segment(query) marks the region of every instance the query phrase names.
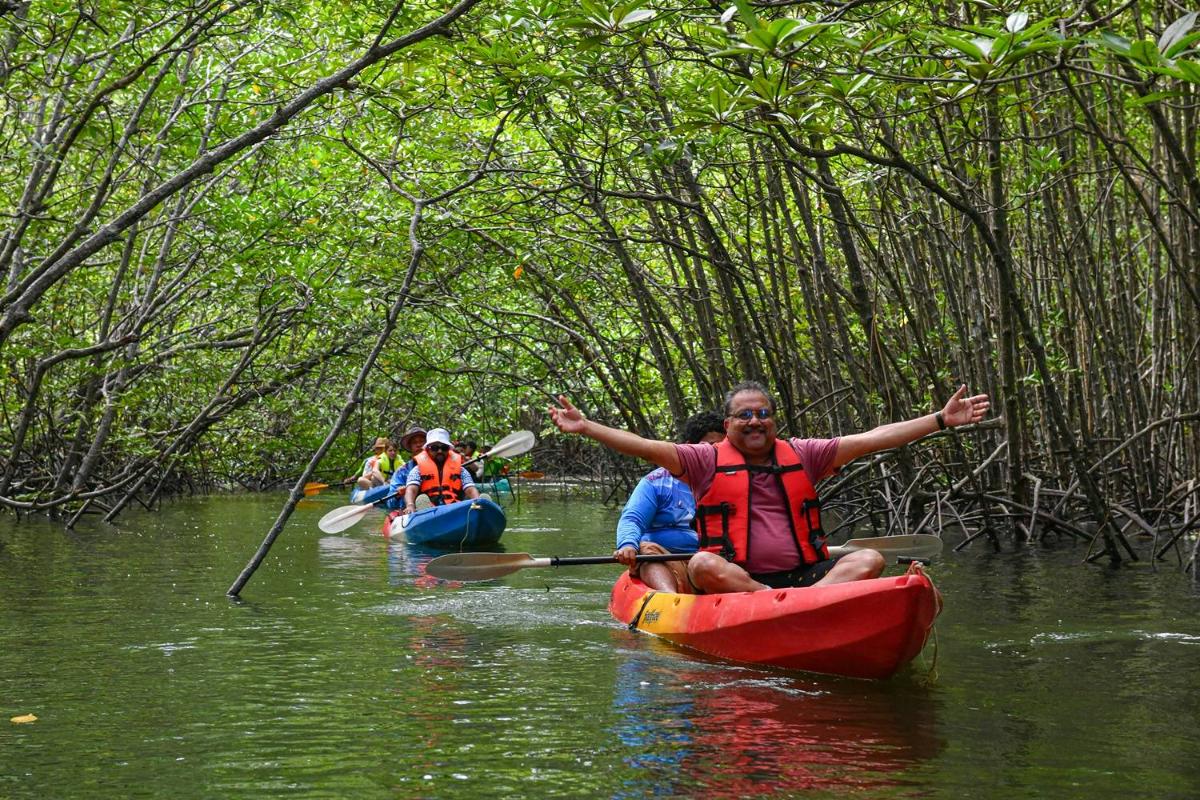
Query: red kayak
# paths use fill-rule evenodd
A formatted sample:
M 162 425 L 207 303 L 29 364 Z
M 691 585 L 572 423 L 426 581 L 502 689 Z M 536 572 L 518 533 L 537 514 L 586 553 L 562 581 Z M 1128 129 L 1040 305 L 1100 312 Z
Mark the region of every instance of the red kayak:
M 942 605 L 939 592 L 916 564 L 906 575 L 814 587 L 698 596 L 654 591 L 625 572 L 613 588 L 609 608 L 615 618 L 635 628 L 707 654 L 736 661 L 859 678 L 882 679 L 892 675 L 921 651 Z

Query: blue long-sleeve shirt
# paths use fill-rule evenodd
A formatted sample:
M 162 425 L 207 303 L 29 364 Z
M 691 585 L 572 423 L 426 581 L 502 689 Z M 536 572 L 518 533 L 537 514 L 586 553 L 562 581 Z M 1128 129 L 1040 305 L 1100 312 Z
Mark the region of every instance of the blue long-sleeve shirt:
M 659 468 L 645 476 L 639 481 L 621 513 L 617 528 L 617 550 L 627 545 L 638 546 L 642 541 L 649 540 L 672 552 L 689 553 L 698 549 L 698 536 L 690 526 L 695 514 L 695 500 L 688 486 L 674 477 L 665 468 Z
M 416 465 L 415 458 L 410 458 L 404 465 L 394 470 L 389 481 L 389 495 L 395 495 L 386 502 L 387 509 L 397 510 L 404 508 L 404 494 L 409 473 Z

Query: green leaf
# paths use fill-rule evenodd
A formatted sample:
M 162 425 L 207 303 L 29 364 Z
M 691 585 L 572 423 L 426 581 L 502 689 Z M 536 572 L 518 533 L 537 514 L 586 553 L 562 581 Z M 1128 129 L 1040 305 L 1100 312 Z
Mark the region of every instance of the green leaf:
M 762 27 L 761 24 L 747 0 L 735 0 L 735 6 L 743 23 L 747 28 L 752 30 Z
M 1171 45 L 1168 50 L 1164 53 L 1168 58 L 1173 58 L 1186 52 L 1196 41 L 1200 40 L 1200 31 L 1198 31 L 1184 36 Z
M 798 35 L 806 32 L 811 26 L 803 20 L 789 19 L 774 20 L 770 25 L 769 28 L 775 36 L 778 45 L 782 45 L 790 39 Z
M 734 104 L 732 95 L 728 91 L 722 84 L 717 84 L 710 90 L 709 97 L 710 107 L 715 117 L 722 120 L 725 119 L 726 115 L 733 109 Z
M 1131 48 L 1131 44 L 1130 40 L 1107 31 L 1103 31 L 1099 36 L 1098 43 L 1107 48 L 1122 55 L 1128 55 Z
M 760 52 L 758 48 L 751 47 L 743 44 L 739 44 L 732 47 L 711 53 L 710 56 L 716 58 L 739 57 Z
M 933 39 L 946 46 L 956 50 L 977 60 L 982 61 L 986 59 L 984 51 L 976 44 L 970 41 L 946 34 L 936 34 Z
M 1056 20 L 1043 20 L 1028 27 L 1020 33 L 1013 36 L 1013 43 L 1018 44 L 1036 39 L 1045 35 L 1043 40 L 1062 43 L 1067 41 L 1074 42 L 1079 40 L 1075 37 L 1063 37 L 1059 31 L 1051 28 Z
M 865 74 L 858 77 L 852 84 L 848 92 L 848 96 L 853 96 L 863 91 L 872 80 L 872 76 L 869 74 Z
M 745 41 L 760 50 L 768 53 L 774 50 L 778 42 L 775 33 L 768 28 L 761 27 L 750 31 L 744 36 Z
M 1175 66 L 1183 79 L 1196 84 L 1200 84 L 1200 65 L 1195 62 L 1180 59 L 1175 62 Z
M 1159 64 L 1161 57 L 1158 49 L 1155 44 L 1147 40 L 1139 40 L 1131 44 L 1128 56 L 1132 60 L 1145 66 L 1153 66 Z
M 1178 90 L 1165 90 L 1151 93 L 1131 99 L 1129 103 L 1134 106 L 1143 106 L 1158 102 L 1165 99 L 1178 97 L 1182 96 L 1182 92 Z
M 1006 33 L 1004 30 L 990 27 L 967 24 L 961 26 L 961 29 L 968 31 L 987 38 L 998 38 Z
M 1018 48 L 1010 53 L 1009 61 L 1018 61 L 1036 52 L 1049 51 L 1058 51 L 1064 49 L 1064 43 L 1057 41 L 1043 41 L 1033 43 L 1023 47 Z

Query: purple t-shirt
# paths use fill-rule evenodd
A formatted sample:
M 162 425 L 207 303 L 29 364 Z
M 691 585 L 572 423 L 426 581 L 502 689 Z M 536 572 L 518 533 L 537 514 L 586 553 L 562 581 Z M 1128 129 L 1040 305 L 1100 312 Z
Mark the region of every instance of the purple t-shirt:
M 751 573 L 766 573 L 790 570 L 800 566 L 802 559 L 792 536 L 786 499 L 774 474 L 751 472 L 751 512 L 750 527 L 753 538 L 749 561 L 743 566 Z M 677 444 L 676 448 L 682 467 L 681 480 L 689 485 L 698 502 L 710 488 L 716 471 L 716 448 L 709 444 Z M 836 455 L 839 439 L 810 439 L 792 438 L 787 440 L 797 454 L 801 464 L 813 484 L 833 473 L 833 461 Z

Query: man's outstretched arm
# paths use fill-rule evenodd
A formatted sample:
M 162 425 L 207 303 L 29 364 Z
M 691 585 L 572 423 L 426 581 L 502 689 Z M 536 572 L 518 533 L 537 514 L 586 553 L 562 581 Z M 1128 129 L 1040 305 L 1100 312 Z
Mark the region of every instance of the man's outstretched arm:
M 683 470 L 674 443 L 644 438 L 634 433 L 609 427 L 587 419 L 565 396 L 559 395 L 559 407 L 550 406 L 549 412 L 553 421 L 562 432 L 582 435 L 592 439 L 607 447 L 620 453 L 642 459 L 667 469 L 675 476 Z
M 987 394 L 964 397 L 967 386 L 963 383 L 940 411 L 905 421 L 882 425 L 866 432 L 841 437 L 833 467 L 838 468 L 861 456 L 882 450 L 900 447 L 943 428 L 949 428 L 981 421 L 986 415 L 991 405 Z

